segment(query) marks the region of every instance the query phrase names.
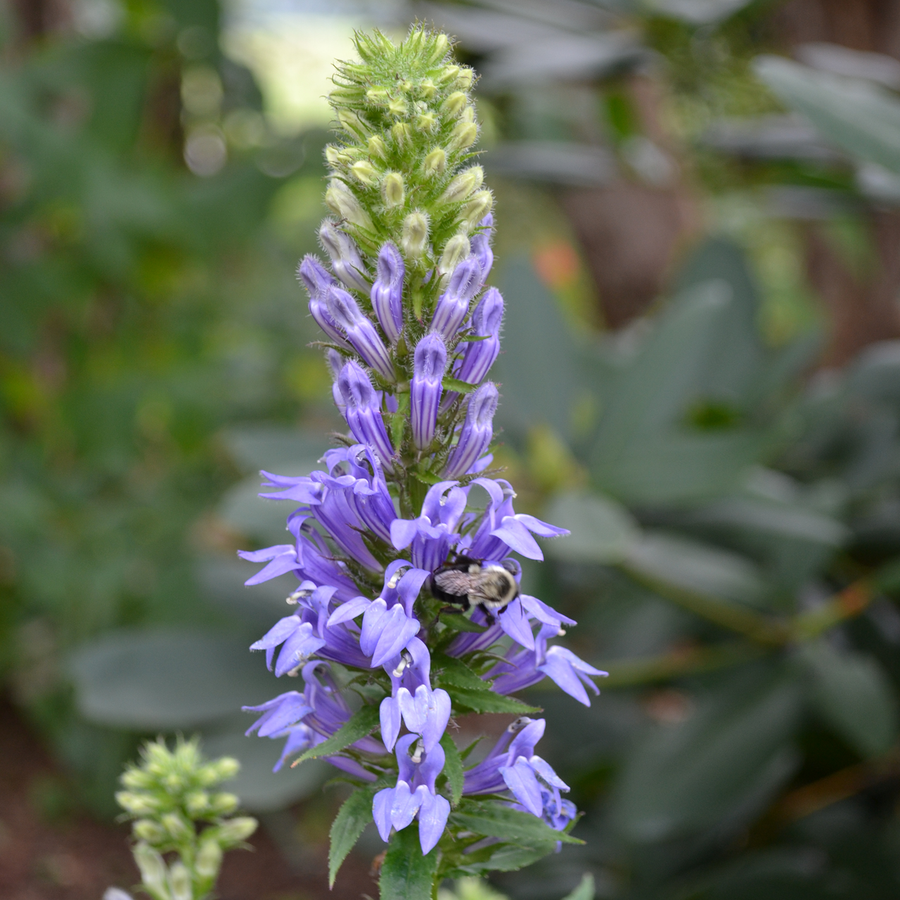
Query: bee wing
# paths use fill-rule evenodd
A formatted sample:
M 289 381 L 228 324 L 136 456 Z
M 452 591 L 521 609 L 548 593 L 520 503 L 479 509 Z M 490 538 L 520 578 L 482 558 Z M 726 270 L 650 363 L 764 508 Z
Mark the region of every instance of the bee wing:
M 467 596 L 472 585 L 472 576 L 467 573 L 450 568 L 437 572 L 433 577 L 434 584 L 440 589 L 448 594 L 463 597 Z

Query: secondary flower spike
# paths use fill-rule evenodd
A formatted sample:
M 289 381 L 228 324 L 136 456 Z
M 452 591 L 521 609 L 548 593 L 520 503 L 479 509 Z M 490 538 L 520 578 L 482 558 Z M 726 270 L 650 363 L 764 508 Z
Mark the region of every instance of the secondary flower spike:
M 589 704 L 595 677 L 605 674 L 554 642 L 574 622 L 530 593 L 517 558 L 544 559 L 539 541 L 568 533 L 514 507 L 515 490 L 492 466 L 493 421 L 501 396 L 489 373 L 499 351 L 505 299 L 485 283 L 492 269 L 493 199 L 472 156 L 478 130 L 471 94 L 475 73 L 453 62 L 447 37 L 416 26 L 399 46 L 378 33 L 355 36 L 358 61 L 338 63 L 330 99 L 339 135 L 324 153 L 330 170 L 326 202 L 335 214 L 320 225 L 319 238 L 330 265 L 309 254 L 298 267 L 312 317 L 321 329 L 334 401 L 346 426 L 315 472 L 297 477 L 264 472 L 263 498 L 290 502 L 285 543 L 239 554 L 262 567 L 246 583 L 283 580 L 287 613 L 251 646 L 278 678 L 293 678 L 296 688 L 248 709 L 259 716 L 247 732 L 284 743 L 276 769 L 321 755 L 357 787 L 340 821 L 357 816 L 362 802 L 389 848 L 384 868 L 398 870 L 412 863 L 401 854 L 427 854 L 436 883 L 477 857 L 484 869 L 505 866 L 517 840 L 478 833 L 479 812 L 508 820 L 510 834 L 535 834 L 550 851 L 577 819 L 564 782 L 535 750 L 545 725 L 514 694 L 547 677 L 580 703 Z M 454 717 L 488 710 L 517 715 L 517 723 L 479 763 L 464 760 L 449 728 Z

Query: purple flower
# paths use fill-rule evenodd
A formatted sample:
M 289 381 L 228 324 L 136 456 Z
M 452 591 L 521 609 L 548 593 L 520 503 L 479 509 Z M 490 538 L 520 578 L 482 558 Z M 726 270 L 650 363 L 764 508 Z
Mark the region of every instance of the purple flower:
M 479 231 L 470 240 L 471 253 L 477 259 L 481 272 L 482 283 L 486 281 L 492 267 L 493 255 L 490 245 L 493 233 L 493 215 L 489 213 L 479 222 Z
M 350 343 L 368 365 L 389 382 L 395 378 L 393 365 L 386 349 L 370 320 L 362 313 L 356 301 L 347 291 L 333 285 L 325 291 L 325 303 L 333 321 L 337 323 L 345 333 Z
M 444 342 L 437 333 L 429 333 L 416 346 L 414 356 L 414 373 L 410 386 L 410 418 L 414 444 L 421 450 L 427 449 L 434 438 L 442 388 L 442 381 L 447 367 L 447 352 Z
M 386 470 L 391 471 L 394 451 L 382 418 L 375 392 L 369 379 L 365 372 L 358 364 L 351 360 L 342 369 L 338 379 L 338 385 L 345 404 L 345 416 L 352 434 L 357 440 L 374 448 Z
M 334 223 L 329 220 L 325 220 L 320 228 L 319 233 L 320 242 L 331 260 L 333 270 L 338 279 L 349 288 L 358 290 L 366 296 L 369 292 L 369 286 L 362 258 L 356 245 L 350 237 L 336 227 Z
M 455 335 L 461 324 L 468 316 L 470 304 L 482 284 L 482 274 L 480 265 L 476 257 L 470 254 L 457 265 L 450 276 L 447 289 L 438 299 L 430 326 L 431 330 L 439 333 L 449 342 Z
M 399 739 L 395 748 L 399 767 L 399 775 L 396 787 L 383 789 L 375 795 L 373 803 L 373 817 L 380 835 L 384 841 L 388 841 L 392 827 L 399 831 L 407 827 L 414 818 L 418 818 L 420 843 L 423 854 L 427 854 L 438 842 L 446 824 L 451 808 L 447 799 L 436 793 L 435 780 L 443 768 L 445 757 L 444 751 L 438 743 L 427 753 L 417 734 L 408 734 Z M 415 743 L 415 747 L 411 758 L 408 751 Z
M 336 281 L 314 255 L 306 255 L 300 264 L 297 271 L 297 277 L 306 287 L 309 297 L 309 309 L 313 318 L 325 334 L 334 342 L 340 346 L 349 349 L 345 336 L 327 308 L 325 297 L 326 291 L 331 287 L 336 285 Z
M 376 269 L 376 278 L 371 289 L 371 300 L 373 309 L 384 332 L 391 344 L 395 344 L 399 338 L 403 323 L 402 312 L 402 297 L 405 269 L 403 259 L 396 247 L 387 241 L 380 249 Z
M 443 565 L 450 551 L 460 539 L 457 530 L 466 506 L 466 492 L 458 487 L 455 481 L 444 481 L 432 486 L 427 493 L 422 508 L 422 514 L 415 520 L 396 519 L 391 525 L 391 540 L 397 551 L 410 546 L 413 565 L 430 573 Z
M 499 401 L 499 395 L 495 385 L 491 382 L 486 382 L 470 396 L 465 420 L 459 434 L 458 441 L 449 458 L 444 474 L 448 477 L 457 477 L 468 473 L 488 447 L 493 435 L 492 421 Z
M 473 384 L 479 384 L 487 374 L 499 354 L 500 344 L 499 336 L 503 313 L 503 299 L 497 288 L 489 288 L 474 312 L 472 318 L 472 334 L 486 339 L 468 343 L 460 366 L 456 374 L 457 379 Z

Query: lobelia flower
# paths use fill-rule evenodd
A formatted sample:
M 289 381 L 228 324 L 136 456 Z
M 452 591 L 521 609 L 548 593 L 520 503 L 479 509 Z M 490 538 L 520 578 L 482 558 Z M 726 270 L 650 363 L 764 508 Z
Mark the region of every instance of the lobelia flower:
M 355 37 L 362 62 L 340 64 L 331 100 L 343 133 L 325 152 L 332 176 L 326 200 L 342 219 L 324 221 L 318 233 L 331 270 L 313 256 L 304 257 L 297 272 L 309 295 L 309 311 L 327 337 L 326 361 L 333 378 L 333 398 L 350 431 L 308 476 L 264 474 L 263 498 L 292 502 L 287 543 L 239 554 L 263 567 L 245 582 L 247 586 L 283 576 L 294 579 L 286 601 L 293 608 L 253 645 L 276 676 L 299 678 L 303 687 L 251 708 L 259 716 L 247 733 L 285 742 L 276 770 L 297 755 L 322 755 L 371 797 L 373 819 L 383 840 L 417 822 L 419 847 L 425 855 L 440 844 L 443 872 L 464 864 L 465 854 L 484 837 L 454 825 L 451 799 L 460 788 L 470 804 L 500 798 L 509 816 L 535 816 L 560 833 L 575 820 L 574 806 L 560 796 L 568 787 L 533 749 L 544 732 L 544 720 L 518 719 L 483 761 L 466 768 L 447 731 L 452 715 L 487 708 L 529 710 L 510 696 L 548 677 L 582 704 L 602 672 L 552 641 L 575 622 L 529 594 L 511 589 L 489 619 L 479 606 L 467 616 L 450 614 L 429 590 L 434 573 L 448 566 L 464 575 L 468 560 L 478 567 L 501 566 L 520 580 L 517 557 L 544 559 L 536 538 L 555 538 L 568 532 L 515 510 L 513 486 L 489 471 L 498 388 L 486 378 L 499 352 L 504 299 L 485 283 L 493 263 L 491 194 L 481 188 L 481 168 L 466 166 L 478 131 L 469 97 L 472 71 L 450 62 L 447 37 L 416 28 L 399 48 L 381 35 Z M 467 395 L 443 387 L 448 372 L 474 388 Z

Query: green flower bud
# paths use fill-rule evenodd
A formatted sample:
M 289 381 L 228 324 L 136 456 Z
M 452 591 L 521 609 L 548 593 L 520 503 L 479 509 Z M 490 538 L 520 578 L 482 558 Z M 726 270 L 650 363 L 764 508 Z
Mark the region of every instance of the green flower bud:
M 442 33 L 429 36 L 431 45 L 428 60 L 428 65 L 435 65 L 444 59 L 450 50 L 450 42 L 447 36 Z
M 460 202 L 466 199 L 482 185 L 484 176 L 483 168 L 479 166 L 474 166 L 465 170 L 454 178 L 445 190 L 440 199 L 441 203 L 453 203 Z
M 193 839 L 195 835 L 195 831 L 192 823 L 191 823 L 178 813 L 172 812 L 162 816 L 160 820 L 161 825 L 174 841 L 179 842 L 185 842 Z
M 412 141 L 412 133 L 409 125 L 404 122 L 399 122 L 394 125 L 391 130 L 394 140 L 400 148 L 406 148 L 410 146 Z
M 433 176 L 442 174 L 445 171 L 447 162 L 446 152 L 441 148 L 436 148 L 427 154 L 422 163 L 422 168 L 427 176 Z
M 460 90 L 466 91 L 470 90 L 474 83 L 475 77 L 475 73 L 473 69 L 469 67 L 460 67 L 460 70 L 457 76 L 456 85 Z
M 454 127 L 451 133 L 448 143 L 451 149 L 462 150 L 466 149 L 474 144 L 477 139 L 477 125 L 473 122 L 460 121 Z
M 121 783 L 127 788 L 134 790 L 146 790 L 155 786 L 155 780 L 148 773 L 134 766 L 129 766 L 121 777 Z
M 377 135 L 373 135 L 368 139 L 367 148 L 369 154 L 380 159 L 385 159 L 387 152 L 386 146 L 382 138 Z
M 338 85 L 331 91 L 329 95 L 335 102 L 342 103 L 349 105 L 357 105 L 361 103 L 365 95 L 361 87 L 351 83 Z
M 408 111 L 408 106 L 405 100 L 401 97 L 397 97 L 392 99 L 388 105 L 388 112 L 395 117 L 405 116 Z
M 207 784 L 214 784 L 234 778 L 238 773 L 240 769 L 240 763 L 235 758 L 229 757 L 222 757 L 203 767 L 203 771 L 209 770 L 213 774 L 214 778 L 211 782 L 204 782 Z
M 334 169 L 338 168 L 345 159 L 342 155 L 340 150 L 337 146 L 329 144 L 325 148 L 324 153 L 325 159 L 330 168 Z
M 428 215 L 419 209 L 406 217 L 403 223 L 401 235 L 401 249 L 404 255 L 412 259 L 421 257 L 426 249 L 429 233 Z
M 434 112 L 428 111 L 417 116 L 415 122 L 416 128 L 420 131 L 427 133 L 431 133 L 436 129 L 437 121 Z
M 197 818 L 209 812 L 210 806 L 210 798 L 207 792 L 203 791 L 192 791 L 185 796 L 184 801 L 188 814 L 193 818 Z
M 148 816 L 158 812 L 162 804 L 158 798 L 147 794 L 124 791 L 120 791 L 115 794 L 115 798 L 118 804 L 129 814 L 133 816 Z
M 133 823 L 132 830 L 133 835 L 141 840 L 153 845 L 164 843 L 168 837 L 166 830 L 158 823 L 150 819 L 139 819 Z
M 185 786 L 184 779 L 182 773 L 174 771 L 169 771 L 160 780 L 162 785 L 167 793 L 171 796 L 180 793 Z
M 452 116 L 458 116 L 465 110 L 468 105 L 468 96 L 463 92 L 458 91 L 449 95 L 444 101 L 441 107 L 443 111 Z
M 218 874 L 223 858 L 223 852 L 221 847 L 216 840 L 204 840 L 202 843 L 195 859 L 195 869 L 198 875 L 207 879 L 214 880 Z
M 394 48 L 390 41 L 380 32 L 376 30 L 370 35 L 357 32 L 354 39 L 356 49 L 360 57 L 364 62 L 371 63 L 379 61 L 384 56 L 393 52 Z
M 479 223 L 490 211 L 493 205 L 493 196 L 489 190 L 482 190 L 473 195 L 470 201 L 463 207 L 462 214 L 464 220 L 469 227 L 473 227 Z
M 371 131 L 367 123 L 359 116 L 354 112 L 344 109 L 340 109 L 337 113 L 337 117 L 341 127 L 361 140 L 366 140 Z
M 475 111 L 473 106 L 469 105 L 463 111 L 460 116 L 460 120 L 466 122 L 475 122 Z
M 405 189 L 402 176 L 396 172 L 389 172 L 385 177 L 382 184 L 382 193 L 386 206 L 391 207 L 396 207 L 403 204 L 405 197 Z
M 455 64 L 451 64 L 444 67 L 440 74 L 437 77 L 438 83 L 445 86 L 455 82 L 458 78 L 461 71 L 461 67 Z
M 365 95 L 366 99 L 370 104 L 378 106 L 383 106 L 390 102 L 390 94 L 384 87 L 373 87 L 368 90 Z M 333 92 L 329 96 L 333 96 Z
M 437 92 L 437 89 L 432 79 L 426 78 L 419 83 L 419 90 L 420 94 L 424 100 L 429 100 L 433 98 Z
M 143 884 L 148 888 L 160 892 L 166 891 L 167 868 L 161 855 L 142 840 L 133 849 L 133 856 L 140 871 Z
M 172 898 L 172 900 L 193 900 L 193 888 L 191 874 L 187 867 L 180 861 L 176 861 L 171 865 L 169 873 L 169 881 Z
M 366 186 L 373 186 L 378 182 L 379 173 L 371 163 L 365 160 L 361 160 L 353 164 L 349 169 L 355 177 Z
M 225 822 L 216 829 L 216 838 L 221 846 L 226 847 L 242 842 L 251 836 L 255 831 L 258 825 L 257 820 L 251 817 L 236 817 Z
M 224 816 L 232 813 L 239 807 L 239 799 L 234 793 L 222 792 L 214 795 L 210 798 L 210 806 L 213 813 L 218 816 Z
M 471 250 L 469 241 L 467 237 L 463 235 L 456 235 L 447 242 L 441 258 L 440 265 L 441 272 L 445 274 L 452 272 L 458 264 L 470 254 Z
M 352 192 L 340 179 L 332 179 L 325 195 L 325 202 L 336 215 L 362 228 L 370 229 L 372 224 L 368 214 Z

